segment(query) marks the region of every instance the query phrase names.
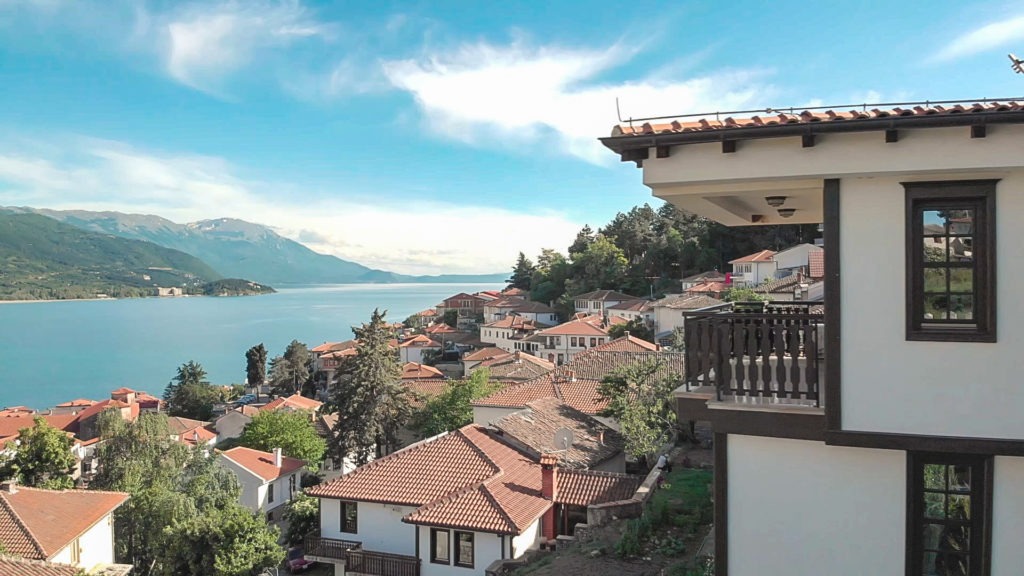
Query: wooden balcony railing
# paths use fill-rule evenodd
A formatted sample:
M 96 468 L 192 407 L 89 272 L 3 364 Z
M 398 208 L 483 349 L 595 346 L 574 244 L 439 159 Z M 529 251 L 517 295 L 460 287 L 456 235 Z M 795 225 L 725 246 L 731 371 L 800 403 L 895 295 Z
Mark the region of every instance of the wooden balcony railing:
M 741 396 L 812 402 L 820 407 L 821 399 L 819 370 L 821 366 L 820 353 L 824 344 L 824 315 L 811 313 L 809 304 L 784 303 L 777 306 L 765 306 L 762 311 L 744 312 L 741 305 L 731 309 L 687 314 L 685 322 L 686 387 L 715 386 L 719 401 L 724 396 Z
M 310 534 L 305 537 L 304 542 L 304 552 L 306 556 L 326 559 L 345 560 L 348 551 L 359 548 L 362 544 L 359 542 L 327 538 L 323 538 L 318 535 Z
M 327 538 L 322 537 L 314 533 L 306 536 L 304 542 L 304 553 L 306 557 L 320 561 L 344 563 L 346 575 L 367 576 L 420 576 L 420 560 L 413 556 L 363 550 L 361 542 Z
M 352 549 L 347 554 L 345 568 L 346 575 L 377 576 L 420 576 L 420 559 L 413 556 L 409 556 L 358 549 Z

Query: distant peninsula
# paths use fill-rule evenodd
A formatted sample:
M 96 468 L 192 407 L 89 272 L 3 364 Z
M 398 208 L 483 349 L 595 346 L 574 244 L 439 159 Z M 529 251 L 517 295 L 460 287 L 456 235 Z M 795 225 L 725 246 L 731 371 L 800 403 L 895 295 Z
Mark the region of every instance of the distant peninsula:
M 374 269 L 330 255 L 318 253 L 298 242 L 282 237 L 267 226 L 232 218 L 222 218 L 179 224 L 158 216 L 77 210 L 55 210 L 24 207 L 2 208 L 8 212 L 41 215 L 81 230 L 130 240 L 143 241 L 193 256 L 223 277 L 248 279 L 261 284 L 275 286 L 290 285 L 370 283 L 502 283 L 508 276 L 507 272 L 488 274 L 448 274 L 432 276 L 415 276 Z

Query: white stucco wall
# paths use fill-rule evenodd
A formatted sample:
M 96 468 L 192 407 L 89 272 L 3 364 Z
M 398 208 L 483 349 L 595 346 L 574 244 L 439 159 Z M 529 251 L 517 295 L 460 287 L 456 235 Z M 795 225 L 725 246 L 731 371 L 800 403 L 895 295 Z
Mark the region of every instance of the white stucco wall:
M 759 576 L 773 574 L 792 576 L 860 576 L 868 574 L 904 574 L 906 457 L 904 452 L 827 446 L 819 442 L 730 435 L 728 441 L 729 572 L 731 576 Z
M 263 489 L 263 484 L 262 480 L 257 478 L 250 472 L 246 470 L 227 458 L 219 457 L 218 462 L 223 466 L 234 473 L 239 482 L 241 488 L 240 503 L 247 508 L 255 512 L 260 510 L 261 503 L 266 497 Z
M 75 541 L 62 549 L 50 559 L 52 562 L 75 565 L 89 570 L 98 564 L 104 563 L 109 564 L 114 562 L 113 541 L 113 530 L 112 517 L 108 513 L 76 540 L 80 550 L 79 563 L 72 562 L 72 548 L 75 544 Z
M 824 248 L 814 245 L 804 243 L 778 253 L 773 257 L 778 270 L 788 269 L 800 267 L 807 267 L 809 264 L 809 253 L 822 251 Z
M 451 557 L 453 564 L 445 565 L 430 562 L 431 555 L 430 540 L 431 528 L 427 526 L 421 526 L 419 531 L 421 564 L 421 576 L 460 576 L 483 575 L 486 569 L 492 562 L 501 558 L 501 537 L 495 534 L 474 532 L 474 563 L 473 568 L 454 566 L 455 550 L 455 530 L 450 530 L 450 537 Z M 508 537 L 505 538 L 506 546 Z
M 326 538 L 341 539 L 361 542 L 364 550 L 415 556 L 415 526 L 401 522 L 402 517 L 412 512 L 416 508 L 375 503 L 358 502 L 357 521 L 358 533 L 354 534 L 340 532 L 340 500 L 321 498 L 320 509 L 321 535 Z
M 843 362 L 842 413 L 844 429 L 903 433 L 1000 438 L 1024 438 L 1024 388 L 1018 384 L 1020 344 L 1024 339 L 1024 301 L 1017 295 L 1024 287 L 1024 232 L 1011 215 L 1024 213 L 1024 171 L 1011 173 L 965 174 L 943 179 L 962 179 L 966 176 L 993 178 L 1002 177 L 996 194 L 997 312 L 998 343 L 912 342 L 905 340 L 905 196 L 900 181 L 941 179 L 936 173 L 912 178 L 845 178 L 841 180 L 842 348 Z
M 1024 532 L 1024 458 L 1006 457 L 996 457 L 993 501 L 992 538 L 992 567 L 991 576 L 1016 576 L 1020 574 L 1024 565 L 1024 549 L 1021 545 L 1021 536 Z
M 529 550 L 539 547 L 541 537 L 542 517 L 539 518 L 518 536 L 513 537 L 512 542 L 512 558 L 519 558 Z
M 510 407 L 506 408 L 481 406 L 473 406 L 473 419 L 475 424 L 483 425 L 487 425 L 498 420 L 507 415 L 522 409 L 522 407 Z

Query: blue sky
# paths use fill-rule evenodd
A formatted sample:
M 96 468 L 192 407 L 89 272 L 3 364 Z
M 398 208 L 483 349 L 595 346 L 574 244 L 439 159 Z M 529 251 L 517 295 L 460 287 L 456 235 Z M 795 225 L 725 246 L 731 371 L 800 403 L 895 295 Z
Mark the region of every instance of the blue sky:
M 1024 10 L 1018 2 L 838 2 L 830 4 L 786 2 L 333 2 L 250 0 L 231 2 L 148 2 L 140 0 L 0 0 L 0 204 L 154 213 L 179 222 L 227 216 L 263 223 L 316 249 L 374 267 L 409 273 L 506 271 L 520 249 L 533 257 L 543 246 L 564 250 L 583 223 L 597 226 L 650 197 L 638 171 L 596 143 L 616 122 L 615 98 L 626 116 L 637 117 L 739 109 L 1024 95 L 1024 75 L 1012 74 L 1006 52 L 1024 53 Z

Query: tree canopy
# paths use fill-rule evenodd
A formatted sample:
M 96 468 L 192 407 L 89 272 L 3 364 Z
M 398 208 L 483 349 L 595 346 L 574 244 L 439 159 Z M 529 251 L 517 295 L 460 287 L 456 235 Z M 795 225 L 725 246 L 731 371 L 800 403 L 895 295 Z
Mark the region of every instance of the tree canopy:
M 532 277 L 535 268 L 532 262 L 527 258 L 523 252 L 519 252 L 516 264 L 514 265 L 511 277 L 506 282 L 510 288 L 518 288 L 524 290 L 530 290 Z
M 278 396 L 288 396 L 300 392 L 302 388 L 310 378 L 312 358 L 310 351 L 305 344 L 293 339 L 282 356 L 275 357 L 271 362 L 270 381 L 273 388 L 272 393 Z
M 652 329 L 648 325 L 646 321 L 641 318 L 634 318 L 626 323 L 613 325 L 608 330 L 609 336 L 613 339 L 622 338 L 627 332 L 632 336 L 646 341 L 651 343 L 655 343 L 655 335 Z
M 246 378 L 248 386 L 256 388 L 258 394 L 260 388 L 265 383 L 266 378 L 267 351 L 262 342 L 250 348 L 245 354 L 246 360 Z
M 12 455 L 5 455 L 0 466 L 0 475 L 8 479 L 16 479 L 18 483 L 33 487 L 52 489 L 69 489 L 75 485 L 71 477 L 77 460 L 71 451 L 73 444 L 71 438 L 62 431 L 49 425 L 42 417 L 35 417 L 33 427 L 21 429 Z
M 280 447 L 285 455 L 305 461 L 315 468 L 322 460 L 326 447 L 325 441 L 318 435 L 309 413 L 304 411 L 292 412 L 279 410 L 267 412 L 263 410 L 253 416 L 252 420 L 247 424 L 238 440 L 239 445 L 268 452 Z
M 414 417 L 414 426 L 424 437 L 428 437 L 465 426 L 473 421 L 472 401 L 489 395 L 498 388 L 491 382 L 488 368 L 481 368 L 474 371 L 469 378 L 452 381 L 446 390 L 437 396 L 428 400 L 425 406 Z
M 354 329 L 358 340 L 356 354 L 346 359 L 336 371 L 336 382 L 327 406 L 338 413 L 338 420 L 333 432 L 332 455 L 338 459 L 351 456 L 357 464 L 365 464 L 375 451 L 389 452 L 398 447 L 398 432 L 409 420 L 413 412 L 410 391 L 401 384 L 401 369 L 397 356 L 389 344 L 393 335 L 385 320 L 386 313 L 375 309 L 369 323 Z
M 165 390 L 163 398 L 167 404 L 167 412 L 172 416 L 176 416 L 204 421 L 210 420 L 214 404 L 222 399 L 221 391 L 212 386 L 206 378 L 207 374 L 201 365 L 194 361 L 190 361 L 177 368 L 177 374 Z
M 662 364 L 658 359 L 642 363 L 623 367 L 606 376 L 598 387 L 599 396 L 608 401 L 608 405 L 599 415 L 614 418 L 620 423 L 620 429 L 625 438 L 625 451 L 637 457 L 652 455 L 664 444 L 673 439 L 677 419 L 673 405 L 671 393 L 677 384 L 661 373 Z

